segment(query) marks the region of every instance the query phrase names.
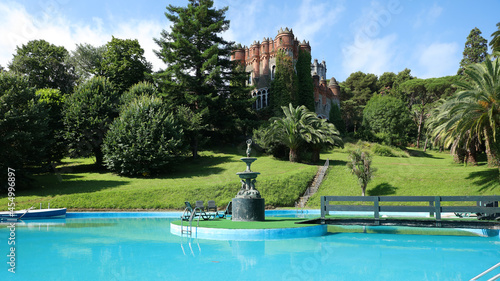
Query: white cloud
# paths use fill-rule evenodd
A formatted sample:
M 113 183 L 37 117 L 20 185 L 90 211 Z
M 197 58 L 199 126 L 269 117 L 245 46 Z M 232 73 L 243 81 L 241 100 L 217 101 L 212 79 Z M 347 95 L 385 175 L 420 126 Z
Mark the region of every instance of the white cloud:
M 312 45 L 314 45 L 315 35 L 321 32 L 326 33 L 332 25 L 333 26 L 339 19 L 345 8 L 341 2 L 337 6 L 333 7 L 331 2 L 324 2 L 322 3 L 318 1 L 308 0 L 303 0 L 298 10 L 299 16 L 298 20 L 294 24 L 294 34 L 301 40 L 310 40 Z
M 367 37 L 357 36 L 353 44 L 347 46 L 342 49 L 343 56 L 342 67 L 342 72 L 348 76 L 351 73 L 359 71 L 380 75 L 392 68 L 396 55 L 395 44 L 397 37 L 394 33 L 381 38 L 374 38 L 372 39 Z
M 434 43 L 420 50 L 422 50 L 418 55 L 418 63 L 419 67 L 414 73 L 420 78 L 425 78 L 440 77 L 450 75 L 454 75 L 458 69 L 458 63 L 460 60 L 460 56 L 458 43 L 454 42 L 450 43 Z
M 425 9 L 418 14 L 413 26 L 415 28 L 417 28 L 421 26 L 425 23 L 425 24 L 430 25 L 434 24 L 439 17 L 442 13 L 443 12 L 443 8 L 434 3 L 433 6 L 428 9 Z
M 152 62 L 155 70 L 164 67 L 163 63 L 156 56 L 152 51 L 159 48 L 153 41 L 153 38 L 158 38 L 165 25 L 159 22 L 146 20 L 109 23 L 112 28 L 104 29 L 104 21 L 100 18 L 95 18 L 90 22 L 86 23 L 74 22 L 68 19 L 63 15 L 52 10 L 48 10 L 32 14 L 28 13 L 24 6 L 17 3 L 0 3 L 0 18 L 4 19 L 0 27 L 0 34 L 4 37 L 0 41 L 0 65 L 7 66 L 16 50 L 16 46 L 20 46 L 32 40 L 43 39 L 58 46 L 63 46 L 69 51 L 74 50 L 76 44 L 87 43 L 97 46 L 102 45 L 111 40 L 112 35 L 118 38 L 125 39 L 137 39 L 145 51 L 145 56 L 148 61 Z

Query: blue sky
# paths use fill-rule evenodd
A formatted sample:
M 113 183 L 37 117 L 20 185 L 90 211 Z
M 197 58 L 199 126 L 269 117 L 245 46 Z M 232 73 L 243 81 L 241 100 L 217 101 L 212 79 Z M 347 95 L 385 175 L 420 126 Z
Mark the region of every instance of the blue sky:
M 215 0 L 215 7 L 228 6 L 227 18 L 231 21 L 230 30 L 223 35 L 226 39 L 249 45 L 255 40 L 261 40 L 265 37 L 275 37 L 280 27 L 292 28 L 298 40 L 310 41 L 313 58 L 327 61 L 327 78 L 334 77 L 339 81 L 344 81 L 352 72 L 361 71 L 378 75 L 387 71 L 398 72 L 406 68 L 411 69 L 413 75 L 421 78 L 438 77 L 455 74 L 459 66 L 467 35 L 475 27 L 480 28 L 483 37 L 489 41 L 499 21 L 500 1 L 496 0 L 469 1 L 463 0 L 436 1 L 424 0 L 350 0 L 289 0 L 285 1 L 263 0 Z M 84 1 L 68 0 L 0 0 L 0 65 L 5 67 L 11 59 L 16 47 L 35 39 L 43 39 L 72 51 L 77 43 L 87 43 L 98 46 L 106 43 L 113 36 L 124 39 L 138 39 L 145 52 L 146 58 L 153 63 L 155 70 L 163 68 L 163 63 L 154 56 L 153 50 L 158 48 L 152 39 L 159 36 L 162 29 L 169 29 L 170 24 L 164 15 L 166 5 L 186 6 L 187 0 L 148 0 L 142 1 L 120 0 L 88 0 Z

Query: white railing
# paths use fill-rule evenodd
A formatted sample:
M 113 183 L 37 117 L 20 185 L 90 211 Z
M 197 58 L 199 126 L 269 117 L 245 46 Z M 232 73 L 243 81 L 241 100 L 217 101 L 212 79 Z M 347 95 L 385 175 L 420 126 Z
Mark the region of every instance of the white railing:
M 488 269 L 482 273 L 471 279 L 471 281 L 473 280 L 477 280 L 483 276 L 487 274 L 497 268 L 500 267 L 500 263 L 497 263 L 497 264 Z M 497 274 L 497 275 L 489 279 L 488 280 L 488 281 L 492 281 L 496 280 L 500 278 L 500 274 Z

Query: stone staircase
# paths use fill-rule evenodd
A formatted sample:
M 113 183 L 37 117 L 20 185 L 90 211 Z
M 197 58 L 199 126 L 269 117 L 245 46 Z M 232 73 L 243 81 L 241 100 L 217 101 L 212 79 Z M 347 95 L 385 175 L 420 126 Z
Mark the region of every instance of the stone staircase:
M 309 199 L 319 188 L 323 180 L 329 166 L 329 159 L 327 159 L 324 165 L 318 168 L 318 171 L 309 187 L 308 187 L 304 193 L 295 204 L 297 208 L 304 208 L 304 207 Z

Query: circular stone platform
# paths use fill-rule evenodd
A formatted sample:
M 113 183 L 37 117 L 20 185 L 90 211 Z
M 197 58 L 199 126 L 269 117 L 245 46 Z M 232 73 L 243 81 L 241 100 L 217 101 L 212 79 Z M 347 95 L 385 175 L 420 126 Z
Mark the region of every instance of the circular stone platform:
M 233 229 L 219 228 L 197 227 L 195 222 L 193 222 L 192 233 L 191 237 L 200 239 L 219 240 L 246 240 L 244 241 L 253 240 L 274 240 L 295 238 L 316 237 L 327 234 L 327 225 L 318 225 L 301 227 L 287 228 L 276 228 L 254 229 Z M 171 233 L 178 236 L 181 236 L 181 226 L 173 223 L 170 223 L 170 229 Z M 185 223 L 183 228 L 186 228 Z M 184 233 L 183 235 L 188 235 Z

